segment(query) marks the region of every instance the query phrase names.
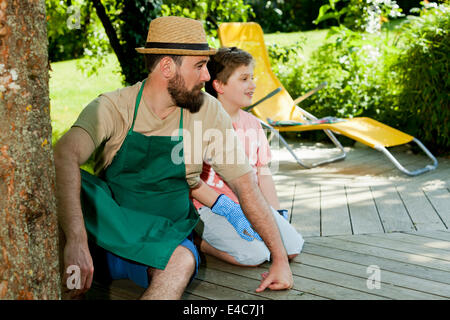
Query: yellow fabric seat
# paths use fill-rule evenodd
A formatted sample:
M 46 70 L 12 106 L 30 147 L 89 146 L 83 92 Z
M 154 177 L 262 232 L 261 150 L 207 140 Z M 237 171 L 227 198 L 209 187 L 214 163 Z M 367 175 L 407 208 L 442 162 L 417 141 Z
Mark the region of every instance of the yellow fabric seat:
M 289 150 L 299 164 L 307 168 L 335 161 L 344 159 L 346 155 L 343 148 L 332 132 L 336 132 L 367 145 L 385 154 L 399 170 L 409 175 L 416 175 L 437 168 L 437 160 L 420 141 L 410 135 L 370 118 L 362 117 L 350 118 L 345 121 L 333 123 L 296 125 L 290 126 L 270 126 L 267 122 L 268 117 L 274 121 L 283 121 L 288 120 L 303 122 L 307 119 L 318 119 L 295 104 L 302 98 L 294 101 L 272 70 L 264 39 L 263 32 L 259 24 L 252 22 L 246 23 L 223 23 L 219 26 L 218 33 L 221 45 L 225 47 L 238 47 L 252 54 L 255 60 L 254 78 L 256 83 L 256 90 L 253 97 L 257 101 L 261 100 L 276 89 L 281 88 L 280 92 L 256 105 L 252 110 L 255 116 L 259 118 L 262 125 L 276 134 Z M 302 162 L 278 133 L 278 131 L 291 131 L 300 132 L 313 130 L 323 130 L 341 151 L 339 156 L 310 165 Z M 386 148 L 405 144 L 412 141 L 416 142 L 433 162 L 433 164 L 411 172 L 403 167 Z
M 412 141 L 414 137 L 386 125 L 370 118 L 361 117 L 359 118 L 346 119 L 346 121 L 327 124 L 307 125 L 285 126 L 280 127 L 274 126 L 274 128 L 280 131 L 291 131 L 302 132 L 300 131 L 323 130 L 328 129 L 337 132 L 369 146 L 373 148 L 377 145 L 382 145 L 386 147 L 390 147 L 405 144 Z

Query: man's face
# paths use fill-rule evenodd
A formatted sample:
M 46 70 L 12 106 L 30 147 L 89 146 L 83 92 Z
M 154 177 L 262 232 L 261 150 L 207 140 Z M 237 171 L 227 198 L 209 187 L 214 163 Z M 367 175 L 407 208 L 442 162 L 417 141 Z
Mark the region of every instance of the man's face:
M 168 87 L 168 91 L 174 103 L 178 106 L 189 110 L 190 112 L 195 113 L 199 111 L 203 103 L 204 97 L 203 92 L 200 90 L 204 87 L 204 83 L 210 79 L 210 76 L 206 66 L 209 59 L 207 56 L 184 56 L 181 66 L 177 67 L 177 71 L 175 76 L 169 80 Z

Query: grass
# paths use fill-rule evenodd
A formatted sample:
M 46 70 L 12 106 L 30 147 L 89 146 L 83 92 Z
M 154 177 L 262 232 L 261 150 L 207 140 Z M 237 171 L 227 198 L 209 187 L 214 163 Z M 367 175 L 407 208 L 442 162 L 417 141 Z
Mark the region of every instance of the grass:
M 119 66 L 116 55 L 110 54 L 104 67 L 100 68 L 98 74 L 88 77 L 76 67 L 79 60 L 71 60 L 60 62 L 52 63 L 51 66 L 49 86 L 50 93 L 51 115 L 51 119 L 53 131 L 53 142 L 66 131 L 67 131 L 76 120 L 79 114 L 86 105 L 100 94 L 104 92 L 112 91 L 122 86 L 120 74 L 115 73 Z
M 264 38 L 266 45 L 271 45 L 276 43 L 277 45 L 284 46 L 297 42 L 303 43 L 302 50 L 303 48 L 303 55 L 306 60 L 310 57 L 311 53 L 324 43 L 328 30 L 313 30 L 311 31 L 300 32 L 286 33 L 281 33 L 265 34 Z

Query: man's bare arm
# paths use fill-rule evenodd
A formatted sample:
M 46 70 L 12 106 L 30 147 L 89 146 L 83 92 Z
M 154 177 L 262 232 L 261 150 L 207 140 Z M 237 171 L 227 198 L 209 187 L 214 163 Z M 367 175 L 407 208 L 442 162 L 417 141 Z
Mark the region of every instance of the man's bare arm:
M 54 152 L 56 175 L 56 195 L 57 199 L 59 224 L 63 230 L 66 240 L 64 252 L 64 257 L 65 271 L 69 265 L 79 265 L 81 273 L 81 292 L 86 291 L 91 286 L 93 273 L 93 266 L 92 259 L 89 252 L 87 241 L 87 236 L 81 208 L 80 196 L 81 180 L 79 166 L 87 161 L 95 149 L 95 145 L 87 132 L 81 128 L 73 127 L 57 142 L 54 148 Z M 65 273 L 64 280 L 67 276 Z
M 270 269 L 269 274 L 266 278 L 262 280 L 261 284 L 256 291 L 259 292 L 267 288 L 274 290 L 290 289 L 293 285 L 292 274 L 289 265 L 286 251 L 282 242 L 280 234 L 271 210 L 258 187 L 254 173 L 250 172 L 229 182 L 230 185 L 237 195 L 243 211 L 255 230 L 261 237 L 271 253 L 272 259 L 272 265 Z

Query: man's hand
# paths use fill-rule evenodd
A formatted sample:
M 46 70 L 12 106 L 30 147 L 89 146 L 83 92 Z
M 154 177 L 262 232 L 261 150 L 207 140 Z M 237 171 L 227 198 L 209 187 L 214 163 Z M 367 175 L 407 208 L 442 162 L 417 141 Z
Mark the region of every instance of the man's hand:
M 259 189 L 255 181 L 255 177 L 250 173 L 228 182 L 236 191 L 243 211 L 253 227 L 255 231 L 259 234 L 270 251 L 272 260 L 272 265 L 267 275 L 262 281 L 256 292 L 261 292 L 267 288 L 274 290 L 281 290 L 293 288 L 293 279 L 288 260 L 288 256 L 283 244 L 280 234 L 271 210 Z
M 64 268 L 63 285 L 67 290 L 71 290 L 69 296 L 74 297 L 84 293 L 91 287 L 93 279 L 93 274 L 94 270 L 92 258 L 90 254 L 89 249 L 87 243 L 83 244 L 82 245 L 79 241 L 71 241 L 67 241 L 64 250 Z M 67 285 L 67 281 L 70 275 L 67 271 L 70 266 L 75 266 L 79 267 L 80 273 L 80 279 L 75 279 L 75 282 L 80 286 L 77 288 L 73 288 L 73 292 Z
M 268 288 L 271 290 L 282 290 L 291 289 L 293 286 L 293 279 L 292 274 L 290 268 L 288 264 L 284 265 L 278 265 L 272 264 L 271 269 L 270 267 L 269 272 L 265 272 L 261 275 L 263 279 L 262 280 L 260 286 L 256 290 L 256 292 L 261 292 Z
M 86 291 L 90 288 L 92 282 L 93 270 L 93 265 L 87 242 L 87 238 L 80 199 L 81 179 L 79 166 L 87 161 L 95 149 L 95 145 L 91 137 L 84 129 L 77 127 L 72 127 L 64 136 L 59 139 L 54 148 L 54 155 L 56 175 L 56 190 L 58 213 L 58 219 L 66 240 L 64 247 L 64 253 L 63 288 L 67 289 L 67 280 L 70 275 L 66 273 L 69 266 L 75 266 L 79 267 L 81 288 L 78 290 L 70 290 L 70 296 L 78 295 Z

